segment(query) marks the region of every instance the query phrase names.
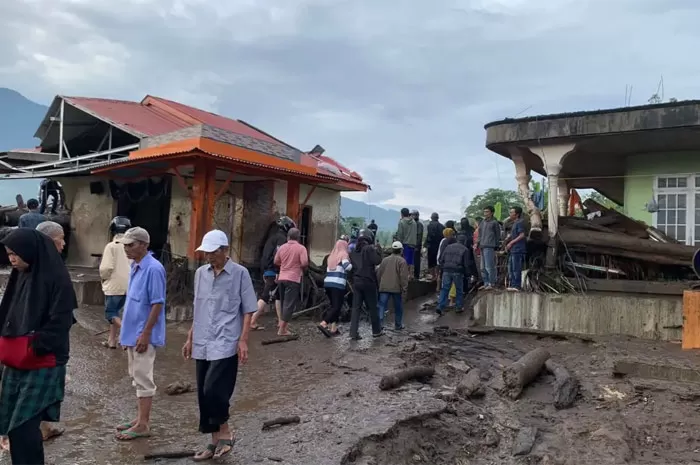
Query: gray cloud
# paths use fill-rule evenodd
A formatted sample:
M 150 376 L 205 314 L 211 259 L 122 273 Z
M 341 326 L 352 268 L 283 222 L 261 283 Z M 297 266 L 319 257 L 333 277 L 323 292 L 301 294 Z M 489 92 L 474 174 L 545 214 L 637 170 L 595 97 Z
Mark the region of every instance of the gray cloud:
M 700 62 L 691 59 L 700 41 L 700 4 L 691 0 L 450 0 L 396 2 L 388 0 L 266 0 L 231 2 L 208 0 L 121 0 L 117 9 L 112 0 L 18 0 L 0 3 L 0 86 L 13 87 L 33 99 L 46 102 L 56 93 L 135 99 L 151 93 L 250 121 L 301 149 L 321 143 L 330 155 L 363 174 L 374 190 L 361 198 L 392 207 L 410 206 L 455 215 L 463 201 L 489 187 L 514 188 L 511 163 L 484 150 L 484 122 L 516 115 L 609 107 L 623 105 L 625 85 L 634 85 L 633 103 L 644 103 L 655 90 L 660 74 L 664 75 L 667 97 L 691 98 L 700 72 Z

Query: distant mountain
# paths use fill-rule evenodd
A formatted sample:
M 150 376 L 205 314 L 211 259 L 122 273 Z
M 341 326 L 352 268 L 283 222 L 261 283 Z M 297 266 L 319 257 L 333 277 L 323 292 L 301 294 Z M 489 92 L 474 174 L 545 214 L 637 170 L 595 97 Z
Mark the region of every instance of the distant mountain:
M 33 135 L 47 111 L 47 107 L 36 103 L 26 98 L 14 90 L 4 88 L 0 88 L 0 151 L 5 151 L 11 149 L 35 147 L 39 142 Z M 37 180 L 0 180 L 0 205 L 7 205 L 14 204 L 16 194 L 22 194 L 26 200 L 37 195 Z
M 360 217 L 365 218 L 368 224 L 372 218 L 375 220 L 380 229 L 395 229 L 400 217 L 400 211 L 396 210 L 387 209 L 341 196 L 341 209 L 340 213 L 343 218 L 353 217 Z

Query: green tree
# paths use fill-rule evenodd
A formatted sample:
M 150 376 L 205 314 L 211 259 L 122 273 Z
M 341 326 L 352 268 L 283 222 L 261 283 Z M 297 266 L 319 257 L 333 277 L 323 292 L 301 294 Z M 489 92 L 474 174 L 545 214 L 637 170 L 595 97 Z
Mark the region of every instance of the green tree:
M 366 227 L 366 222 L 365 218 L 361 217 L 341 217 L 339 220 L 339 235 L 350 235 L 351 229 L 354 224 L 361 229 Z
M 507 217 L 511 206 L 518 206 L 525 207 L 521 197 L 517 192 L 510 190 L 506 190 L 495 188 L 490 188 L 483 193 L 476 196 L 470 202 L 465 211 L 466 216 L 471 218 L 483 216 L 483 209 L 487 206 L 495 206 L 498 202 L 502 205 L 500 217 L 496 219 L 503 221 Z
M 607 208 L 615 210 L 623 213 L 623 207 L 619 205 L 610 199 L 596 191 L 594 191 L 590 194 L 584 197 L 584 201 L 588 199 L 594 200 L 601 205 Z

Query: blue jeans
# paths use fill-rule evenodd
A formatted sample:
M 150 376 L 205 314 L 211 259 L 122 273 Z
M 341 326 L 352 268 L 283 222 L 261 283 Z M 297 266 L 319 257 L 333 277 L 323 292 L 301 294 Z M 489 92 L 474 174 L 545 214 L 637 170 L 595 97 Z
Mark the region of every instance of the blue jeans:
M 482 265 L 482 278 L 485 286 L 495 286 L 497 282 L 496 259 L 495 249 L 486 247 L 481 249 Z
M 386 313 L 389 300 L 393 299 L 395 314 L 395 329 L 401 329 L 403 326 L 403 310 L 402 293 L 393 293 L 381 292 L 379 295 L 379 301 L 378 303 L 380 324 L 383 326 L 384 317 Z
M 511 252 L 508 258 L 508 268 L 509 282 L 508 287 L 512 288 L 521 289 L 522 285 L 522 271 L 525 259 L 526 254 L 522 253 L 513 253 Z
M 111 324 L 113 319 L 120 317 L 120 313 L 123 309 L 126 301 L 126 295 L 112 295 L 110 296 L 105 296 L 105 316 L 107 321 Z
M 438 302 L 438 312 L 441 313 L 445 308 L 451 286 L 454 284 L 456 289 L 456 307 L 459 312 L 463 309 L 463 305 L 464 291 L 463 293 L 464 276 L 462 273 L 444 272 L 442 274 L 442 286 Z

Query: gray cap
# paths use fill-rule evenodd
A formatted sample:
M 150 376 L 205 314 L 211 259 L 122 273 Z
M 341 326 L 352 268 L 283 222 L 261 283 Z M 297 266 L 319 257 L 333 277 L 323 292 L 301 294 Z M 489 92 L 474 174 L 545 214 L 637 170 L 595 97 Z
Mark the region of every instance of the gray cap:
M 137 241 L 145 243 L 150 245 L 150 236 L 148 232 L 144 229 L 140 227 L 134 227 L 127 230 L 124 234 L 117 242 L 121 243 L 126 245 L 131 244 Z

